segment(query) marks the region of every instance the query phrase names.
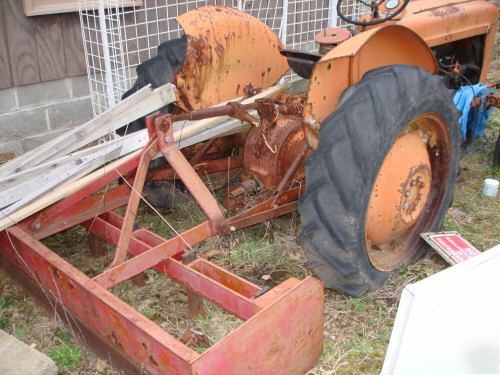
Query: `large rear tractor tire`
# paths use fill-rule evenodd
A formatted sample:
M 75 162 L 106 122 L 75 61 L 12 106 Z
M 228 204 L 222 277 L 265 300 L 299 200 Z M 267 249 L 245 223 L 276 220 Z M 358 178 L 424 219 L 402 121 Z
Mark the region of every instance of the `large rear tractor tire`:
M 330 287 L 354 296 L 379 288 L 388 280 L 391 271 L 422 256 L 426 248 L 419 233 L 440 230 L 452 198 L 457 174 L 460 137 L 457 121 L 458 113 L 453 104 L 453 93 L 446 88 L 442 78 L 430 74 L 421 68 L 402 65 L 393 65 L 368 72 L 360 82 L 348 88 L 342 95 L 339 106 L 321 125 L 318 147 L 305 166 L 306 190 L 298 205 L 303 227 L 299 241 L 305 249 L 308 259 L 307 266 Z

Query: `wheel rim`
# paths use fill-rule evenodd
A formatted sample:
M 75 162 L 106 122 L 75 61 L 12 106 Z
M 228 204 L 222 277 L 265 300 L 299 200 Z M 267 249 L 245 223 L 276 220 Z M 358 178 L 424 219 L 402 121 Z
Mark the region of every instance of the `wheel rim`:
M 373 266 L 382 271 L 392 271 L 400 265 L 409 262 L 417 252 L 420 241 L 419 234 L 431 227 L 434 222 L 447 188 L 451 162 L 450 139 L 446 124 L 438 114 L 429 113 L 417 117 L 406 126 L 387 154 L 377 175 L 371 191 L 365 222 L 365 239 L 368 256 Z

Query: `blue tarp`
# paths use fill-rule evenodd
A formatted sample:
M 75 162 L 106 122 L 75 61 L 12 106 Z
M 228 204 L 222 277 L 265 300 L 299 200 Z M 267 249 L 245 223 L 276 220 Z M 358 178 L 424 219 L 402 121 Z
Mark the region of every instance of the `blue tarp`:
M 459 120 L 460 128 L 463 141 L 467 140 L 467 136 L 469 135 L 475 138 L 482 135 L 487 125 L 487 121 L 492 109 L 485 110 L 485 96 L 494 92 L 490 89 L 480 82 L 479 84 L 467 86 L 463 86 L 459 89 L 457 91 L 454 97 L 454 103 L 457 108 L 462 114 Z M 482 101 L 481 105 L 477 107 L 471 108 L 471 101 L 477 97 L 481 97 Z

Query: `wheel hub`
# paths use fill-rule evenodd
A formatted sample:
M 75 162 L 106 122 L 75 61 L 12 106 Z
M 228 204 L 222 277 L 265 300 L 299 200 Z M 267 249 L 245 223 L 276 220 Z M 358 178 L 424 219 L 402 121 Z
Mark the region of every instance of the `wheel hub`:
M 405 185 L 402 196 L 402 204 L 400 205 L 401 213 L 401 217 L 404 222 L 411 225 L 416 221 L 422 210 L 427 199 L 429 192 L 432 178 L 430 169 L 425 165 L 420 166 L 414 173 L 410 175 Z
M 370 197 L 367 214 L 366 227 L 366 238 L 369 257 L 373 264 L 381 270 L 391 270 L 394 266 L 392 256 L 401 251 L 402 238 L 417 221 L 423 210 L 428 199 L 432 182 L 432 173 L 426 140 L 419 131 L 403 133 L 395 142 L 384 160 L 376 178 Z M 377 256 L 371 256 L 376 252 Z

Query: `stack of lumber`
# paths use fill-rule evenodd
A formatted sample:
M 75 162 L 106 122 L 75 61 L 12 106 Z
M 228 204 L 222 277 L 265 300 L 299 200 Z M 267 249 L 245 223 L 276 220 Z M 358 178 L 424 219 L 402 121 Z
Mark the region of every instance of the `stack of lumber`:
M 147 129 L 120 137 L 114 131 L 175 101 L 176 97 L 175 86 L 168 84 L 153 90 L 149 86 L 143 88 L 105 112 L 84 124 L 71 130 L 52 140 L 0 166 L 0 230 L 4 230 L 56 202 L 70 195 L 136 156 L 148 142 Z M 249 125 L 228 117 L 223 116 L 197 121 L 186 121 L 173 124 L 174 138 L 181 149 L 212 138 L 236 133 L 248 129 Z M 250 103 L 259 98 L 269 97 L 285 90 L 299 92 L 305 90 L 305 82 L 302 80 L 274 86 L 253 97 L 243 100 L 242 104 Z

